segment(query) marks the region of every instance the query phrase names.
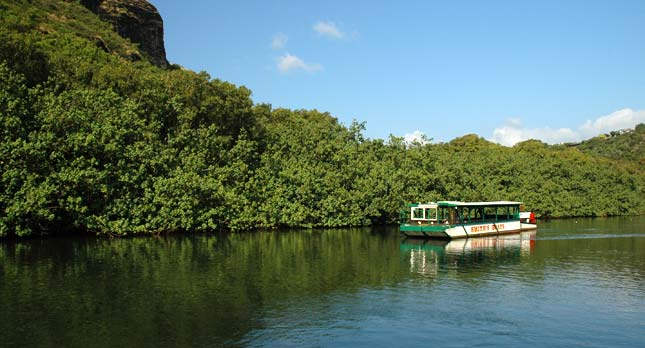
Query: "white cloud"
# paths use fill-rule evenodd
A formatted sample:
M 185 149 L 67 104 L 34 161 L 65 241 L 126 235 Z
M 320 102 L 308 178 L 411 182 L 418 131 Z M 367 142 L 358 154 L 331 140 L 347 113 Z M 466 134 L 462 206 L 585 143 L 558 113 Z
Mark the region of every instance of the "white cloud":
M 286 54 L 278 58 L 277 66 L 279 71 L 283 73 L 287 73 L 293 71 L 302 70 L 308 72 L 313 72 L 318 71 L 323 69 L 322 65 L 315 63 L 306 63 L 300 58 L 296 56 L 286 53 Z
M 313 26 L 313 30 L 317 32 L 319 35 L 336 39 L 341 39 L 345 37 L 345 33 L 344 33 L 337 27 L 335 23 L 327 21 L 328 22 L 319 21 Z
M 645 110 L 635 111 L 629 108 L 625 108 L 614 112 L 608 115 L 597 118 L 595 121 L 587 120 L 580 128 L 581 135 L 585 137 L 592 137 L 602 133 L 606 133 L 617 130 L 629 128 L 633 128 L 637 124 L 645 122 Z
M 593 121 L 588 120 L 576 130 L 568 128 L 551 129 L 547 127 L 543 128 L 539 128 L 527 129 L 522 126 L 520 119 L 514 118 L 508 119 L 503 126 L 494 130 L 491 141 L 507 146 L 512 146 L 519 142 L 531 139 L 536 139 L 551 144 L 581 141 L 610 131 L 636 127 L 637 124 L 645 122 L 645 110 L 635 111 L 629 108 L 616 111 L 608 115 L 602 116 Z
M 278 33 L 273 37 L 271 46 L 275 49 L 280 49 L 285 47 L 287 43 L 288 39 L 287 35 L 282 33 Z
M 418 143 L 424 145 L 430 143 L 430 140 L 425 133 L 424 133 L 419 130 L 415 130 L 414 132 L 410 133 L 404 135 L 404 142 L 408 145 L 410 145 L 414 143 Z
M 501 128 L 497 128 L 493 131 L 493 135 L 491 141 L 507 146 L 511 146 L 519 142 L 531 139 L 537 139 L 550 144 L 575 141 L 579 138 L 571 129 L 565 128 L 556 129 L 544 128 L 524 129 L 520 119 L 512 118 L 507 120 L 505 124 Z

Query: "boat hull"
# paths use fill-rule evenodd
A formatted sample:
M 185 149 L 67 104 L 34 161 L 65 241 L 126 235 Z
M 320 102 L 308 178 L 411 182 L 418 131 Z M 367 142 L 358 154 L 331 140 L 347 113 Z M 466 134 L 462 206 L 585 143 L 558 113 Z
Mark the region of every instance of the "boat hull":
M 523 231 L 534 230 L 538 227 L 534 224 L 525 224 L 517 221 L 509 221 L 465 224 L 447 225 L 423 225 L 405 224 L 401 225 L 400 230 L 406 237 L 417 238 L 439 238 L 452 239 L 499 235 L 508 234 L 519 233 Z
M 521 223 L 521 231 L 527 231 L 536 230 L 537 228 L 537 224 L 523 223 Z

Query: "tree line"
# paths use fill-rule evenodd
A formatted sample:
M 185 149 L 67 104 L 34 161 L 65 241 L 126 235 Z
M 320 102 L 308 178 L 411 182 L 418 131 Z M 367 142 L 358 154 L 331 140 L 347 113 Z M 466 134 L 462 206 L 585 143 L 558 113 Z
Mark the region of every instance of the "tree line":
M 642 214 L 645 210 L 643 165 L 635 161 L 618 161 L 573 147 L 549 146 L 538 141 L 526 141 L 509 149 L 470 134 L 441 144 L 407 144 L 402 138 L 366 139 L 363 135 L 365 123 L 342 124 L 330 114 L 314 110 L 287 110 L 252 102 L 250 89 L 182 68 L 160 69 L 145 61 L 130 61 L 118 52 L 136 49 L 76 2 L 0 0 L 0 223 L 0 236 L 24 236 L 73 231 L 113 235 L 220 230 L 240 231 L 289 227 L 324 227 L 361 226 L 396 222 L 399 210 L 408 202 L 443 200 L 521 200 L 541 217 L 596 216 Z M 108 53 L 91 38 L 100 35 L 115 49 Z

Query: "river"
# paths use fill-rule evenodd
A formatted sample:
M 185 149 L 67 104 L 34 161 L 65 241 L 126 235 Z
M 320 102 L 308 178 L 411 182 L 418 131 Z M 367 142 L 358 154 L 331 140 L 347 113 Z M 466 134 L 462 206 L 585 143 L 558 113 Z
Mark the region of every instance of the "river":
M 501 347 L 529 346 L 534 347 L 645 347 L 645 216 L 541 221 L 537 233 L 448 243 L 405 240 L 395 227 L 379 228 L 263 232 L 254 234 L 174 236 L 116 239 L 65 237 L 0 242 L 0 347 L 9 347 L 371 347 Z

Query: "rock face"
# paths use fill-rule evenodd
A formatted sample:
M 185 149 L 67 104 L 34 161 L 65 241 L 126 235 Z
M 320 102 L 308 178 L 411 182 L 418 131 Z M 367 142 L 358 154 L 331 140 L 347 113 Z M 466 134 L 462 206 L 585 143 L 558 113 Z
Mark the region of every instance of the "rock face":
M 137 43 L 142 51 L 148 54 L 153 64 L 162 67 L 168 67 L 169 64 L 166 58 L 163 35 L 163 20 L 155 7 L 147 1 L 143 0 L 81 0 L 80 2 L 87 8 L 98 15 L 101 19 L 112 24 L 120 36 L 129 39 L 134 43 Z

